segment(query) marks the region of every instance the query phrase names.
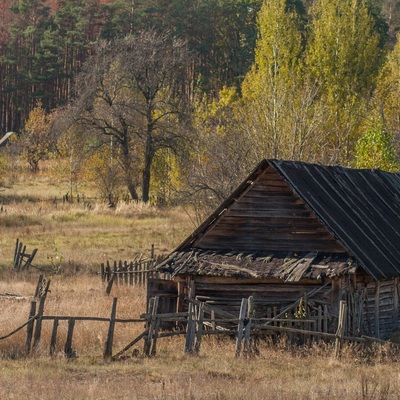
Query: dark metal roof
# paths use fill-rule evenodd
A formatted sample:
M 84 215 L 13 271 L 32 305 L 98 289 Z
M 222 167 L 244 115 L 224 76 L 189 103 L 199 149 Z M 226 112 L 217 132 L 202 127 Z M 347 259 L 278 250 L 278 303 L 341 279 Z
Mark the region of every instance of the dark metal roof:
M 249 176 L 242 183 L 198 228 L 175 251 L 182 251 L 192 248 L 195 241 L 209 230 L 235 202 L 240 202 L 240 198 L 243 193 L 250 189 L 257 177 L 270 167 L 276 170 L 321 222 L 336 238 L 348 252 L 375 280 L 389 279 L 400 275 L 400 174 L 386 172 L 378 170 L 360 170 L 334 166 L 325 166 L 307 163 L 276 160 L 262 160 Z
M 268 164 L 281 174 L 288 183 L 325 225 L 360 263 L 367 272 L 375 279 L 388 279 L 400 275 L 400 175 L 396 173 L 390 173 L 378 170 L 359 170 L 334 166 L 324 166 L 299 162 L 269 160 Z

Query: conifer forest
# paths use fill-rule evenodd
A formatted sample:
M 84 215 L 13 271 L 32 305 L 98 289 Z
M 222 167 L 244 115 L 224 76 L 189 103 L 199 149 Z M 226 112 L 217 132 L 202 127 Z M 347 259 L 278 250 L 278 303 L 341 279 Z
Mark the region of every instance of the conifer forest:
M 52 171 L 59 179 L 68 181 L 72 196 L 83 182 L 93 182 L 101 194 L 108 197 L 125 195 L 131 199 L 167 205 L 190 201 L 195 207 L 215 208 L 263 158 L 272 158 L 397 171 L 400 164 L 400 44 L 397 36 L 400 26 L 400 0 L 34 0 L 3 0 L 0 4 L 0 138 L 8 132 L 15 132 L 0 150 L 0 173 L 18 158 L 33 174 L 40 173 L 45 163 L 52 162 Z

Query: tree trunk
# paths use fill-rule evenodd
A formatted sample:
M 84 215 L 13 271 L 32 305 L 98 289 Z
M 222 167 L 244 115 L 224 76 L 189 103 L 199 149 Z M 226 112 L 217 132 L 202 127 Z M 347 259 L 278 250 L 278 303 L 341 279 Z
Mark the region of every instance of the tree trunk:
M 146 141 L 145 156 L 143 172 L 142 179 L 142 199 L 146 204 L 149 200 L 150 185 L 151 177 L 151 169 L 154 153 L 151 135 L 150 133 Z

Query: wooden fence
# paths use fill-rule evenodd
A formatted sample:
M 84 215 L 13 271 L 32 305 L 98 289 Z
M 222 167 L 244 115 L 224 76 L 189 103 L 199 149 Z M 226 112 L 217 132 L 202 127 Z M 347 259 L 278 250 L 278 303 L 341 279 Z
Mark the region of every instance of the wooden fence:
M 154 266 L 162 259 L 162 255 L 160 257 L 148 259 L 143 259 L 140 257 L 132 261 L 117 261 L 102 263 L 100 267 L 100 275 L 102 283 L 108 283 L 107 292 L 109 293 L 113 284 L 136 285 L 140 285 L 145 286 L 149 278 L 170 279 L 170 274 L 165 273 L 161 273 L 155 270 Z
M 39 301 L 39 305 L 35 300 L 31 304 L 27 322 L 10 333 L 1 337 L 0 340 L 4 340 L 26 327 L 25 351 L 27 355 L 36 350 L 41 340 L 42 326 L 43 321 L 49 320 L 53 322 L 49 347 L 49 355 L 54 356 L 57 343 L 57 334 L 60 321 L 68 321 L 68 329 L 64 347 L 64 353 L 67 358 L 75 358 L 77 354 L 73 347 L 73 339 L 75 324 L 80 321 L 108 322 L 107 338 L 104 344 L 103 357 L 107 359 L 118 359 L 126 352 L 139 342 L 143 341 L 143 355 L 148 356 L 155 356 L 161 338 L 179 335 L 184 336 L 184 352 L 189 353 L 199 354 L 203 337 L 211 335 L 224 335 L 236 340 L 235 356 L 247 356 L 257 352 L 257 343 L 256 338 L 269 336 L 273 334 L 297 335 L 308 338 L 306 343 L 317 340 L 328 340 L 335 341 L 335 356 L 339 359 L 343 340 L 367 343 L 373 341 L 384 342 L 378 339 L 365 337 L 348 337 L 344 336 L 347 309 L 346 302 L 342 301 L 340 307 L 339 321 L 336 333 L 321 332 L 317 329 L 317 325 L 306 319 L 294 321 L 296 325 L 286 326 L 289 321 L 282 318 L 253 318 L 252 309 L 253 297 L 242 299 L 240 311 L 238 316 L 228 315 L 218 315 L 220 310 L 214 310 L 212 318 L 206 318 L 206 311 L 210 311 L 210 306 L 196 300 L 188 300 L 188 308 L 186 312 L 158 314 L 159 298 L 155 297 L 150 298 L 147 313 L 140 316 L 140 318 L 124 319 L 117 318 L 117 298 L 113 298 L 109 317 L 67 316 L 45 315 L 44 311 L 46 296 L 42 296 Z M 144 330 L 121 350 L 117 353 L 113 353 L 113 346 L 115 325 L 121 323 L 139 323 L 145 326 Z M 163 331 L 161 327 L 163 322 L 174 323 L 175 329 L 171 331 Z M 136 355 L 140 351 L 135 349 Z

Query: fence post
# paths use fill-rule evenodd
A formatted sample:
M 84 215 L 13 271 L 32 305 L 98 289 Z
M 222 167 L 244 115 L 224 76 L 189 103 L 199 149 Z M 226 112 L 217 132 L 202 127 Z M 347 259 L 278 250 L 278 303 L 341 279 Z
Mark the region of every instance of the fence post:
M 56 346 L 57 333 L 59 321 L 58 317 L 54 319 L 53 327 L 50 344 L 50 355 L 51 357 L 54 355 Z
M 112 310 L 111 311 L 110 322 L 106 341 L 105 346 L 105 348 L 103 356 L 105 358 L 111 358 L 112 354 L 113 339 L 114 333 L 116 314 L 117 302 L 117 298 L 113 298 Z
M 244 343 L 243 354 L 247 356 L 250 352 L 250 338 L 252 322 L 252 319 L 254 311 L 254 299 L 251 295 L 248 299 L 247 317 L 245 322 L 245 332 Z
M 194 305 L 191 303 L 189 303 L 188 310 L 188 314 L 186 331 L 185 350 L 186 353 L 192 353 L 193 351 L 195 332 L 194 309 Z
M 64 349 L 64 353 L 67 358 L 73 358 L 75 354 L 75 353 L 72 348 L 72 344 L 73 334 L 75 323 L 75 319 L 73 318 L 69 318 L 68 323 L 68 329 L 66 341 Z
M 343 344 L 343 340 L 345 331 L 345 327 L 347 310 L 347 305 L 345 300 L 341 300 L 340 303 L 339 314 L 338 329 L 337 327 L 335 346 L 335 356 L 336 358 L 340 358 L 341 354 L 341 349 Z
M 248 299 L 244 298 L 243 297 L 241 304 L 238 326 L 237 330 L 236 351 L 236 357 L 240 356 L 242 342 L 244 322 L 247 310 L 248 303 Z
M 155 326 L 157 321 L 156 320 L 157 311 L 158 309 L 159 297 L 152 297 L 149 301 L 149 310 L 150 318 L 148 322 L 146 323 L 148 330 L 147 336 L 144 341 L 144 354 L 148 356 L 149 355 L 151 350 L 154 332 Z
M 101 282 L 104 283 L 105 281 L 105 268 L 104 263 L 101 263 L 100 270 Z
M 199 353 L 200 349 L 201 341 L 203 330 L 204 309 L 204 303 L 201 303 L 198 308 L 198 312 L 196 320 L 196 340 L 194 349 L 196 353 Z
M 44 310 L 44 306 L 46 297 L 41 297 L 40 300 L 38 311 L 36 319 L 36 325 L 34 333 L 34 336 L 33 349 L 37 348 L 38 345 L 40 341 L 41 334 L 42 318 Z
M 32 320 L 28 323 L 27 328 L 27 330 L 25 346 L 25 350 L 27 354 L 29 354 L 31 349 L 32 338 L 34 326 L 34 321 L 33 317 L 35 316 L 36 308 L 36 301 L 32 301 L 28 318 L 28 320 Z

